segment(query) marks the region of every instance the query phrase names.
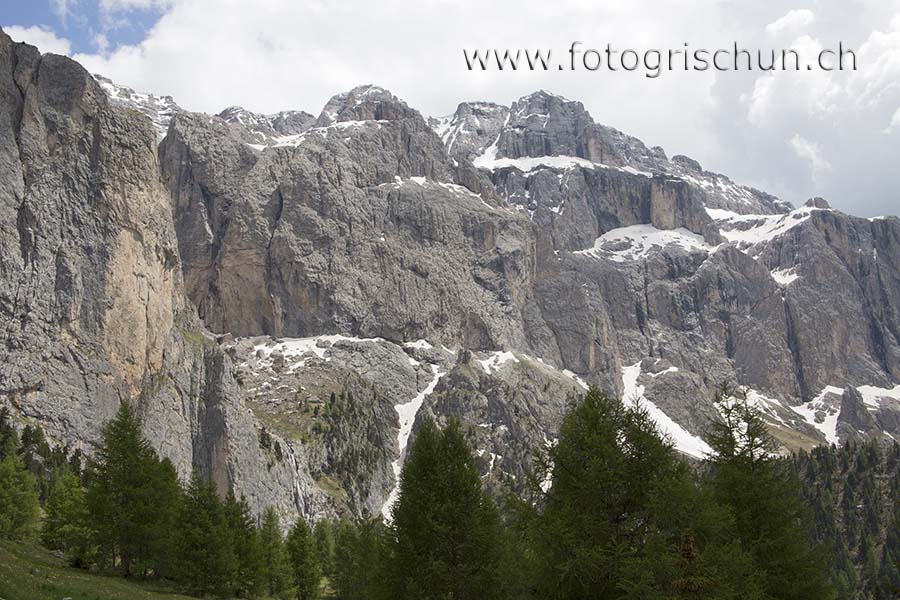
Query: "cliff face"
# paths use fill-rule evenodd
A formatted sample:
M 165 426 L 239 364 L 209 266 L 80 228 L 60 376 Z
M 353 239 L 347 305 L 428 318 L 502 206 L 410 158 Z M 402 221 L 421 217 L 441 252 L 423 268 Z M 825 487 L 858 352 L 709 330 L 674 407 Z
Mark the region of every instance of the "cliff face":
M 137 402 L 149 440 L 186 475 L 195 467 L 210 475 L 223 490 L 230 484 L 256 504 L 273 504 L 293 513 L 296 505 L 315 502 L 309 482 L 302 482 L 297 469 L 266 470 L 267 459 L 258 446 L 256 426 L 244 408 L 228 357 L 205 337 L 184 292 L 171 201 L 160 181 L 155 132 L 150 122 L 137 112 L 111 104 L 98 83 L 76 63 L 64 57 L 40 54 L 34 47 L 14 43 L 0 31 L 0 254 L 0 402 L 12 407 L 21 418 L 38 422 L 51 439 L 90 451 L 104 423 L 125 399 Z
M 552 440 L 566 410 L 589 383 L 628 400 L 642 401 L 679 450 L 699 457 L 706 448 L 700 436 L 717 413 L 710 400 L 715 386 L 726 381 L 744 385 L 787 448 L 900 432 L 900 219 L 855 219 L 818 200 L 798 209 L 634 138 L 594 122 L 582 105 L 541 91 L 507 106 L 464 102 L 451 117 L 428 120 L 386 90 L 366 85 L 334 97 L 317 117 L 295 111 L 263 116 L 233 106 L 214 117 L 182 111 L 172 100 L 135 94 L 106 80 L 96 81 L 75 63 L 11 41 L 0 35 L 0 86 L 3 96 L 0 145 L 0 325 L 3 329 L 0 399 L 63 443 L 90 444 L 121 400 L 138 398 L 150 439 L 186 473 L 194 466 L 210 474 L 223 490 L 231 484 L 258 508 L 274 503 L 287 514 L 377 513 L 389 507 L 406 444 L 423 415 L 464 420 L 487 482 L 499 489 L 522 489 L 536 448 Z

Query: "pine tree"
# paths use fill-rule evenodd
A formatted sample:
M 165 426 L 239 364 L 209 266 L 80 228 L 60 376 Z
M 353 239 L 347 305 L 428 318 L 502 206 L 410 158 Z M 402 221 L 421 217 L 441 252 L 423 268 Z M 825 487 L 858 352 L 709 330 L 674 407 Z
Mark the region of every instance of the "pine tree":
M 777 600 L 799 599 L 826 599 L 836 597 L 828 579 L 828 569 L 823 549 L 812 545 L 810 516 L 800 494 L 799 482 L 789 462 L 773 455 L 774 443 L 764 422 L 744 394 L 723 388 L 716 399 L 723 419 L 712 425 L 707 441 L 712 449 L 710 483 L 717 499 L 732 511 L 741 545 L 751 554 L 765 584 L 767 596 Z
M 149 474 L 142 495 L 148 500 L 144 514 L 151 513 L 152 517 L 147 532 L 146 563 L 156 576 L 172 577 L 177 571 L 176 557 L 172 550 L 177 544 L 178 528 L 181 512 L 182 491 L 174 465 L 167 458 L 157 462 L 154 454 L 148 461 L 147 470 Z
M 544 463 L 552 469 L 551 485 L 539 505 L 543 507 L 531 519 L 538 597 L 566 599 L 732 598 L 749 599 L 762 597 L 748 558 L 733 541 L 733 532 L 728 514 L 695 484 L 689 468 L 659 433 L 653 420 L 641 406 L 627 406 L 592 389 L 563 422 L 558 443 L 548 450 Z
M 286 545 L 290 561 L 290 565 L 296 592 L 296 600 L 313 600 L 319 597 L 319 593 L 321 581 L 321 569 L 312 532 L 305 521 L 298 519 L 287 536 Z
M 224 597 L 230 593 L 233 574 L 236 570 L 236 563 L 223 507 L 212 484 L 195 471 L 182 502 L 178 526 L 177 553 L 178 563 L 177 578 L 193 593 L 200 596 L 208 594 Z
M 232 593 L 241 598 L 254 598 L 262 592 L 265 584 L 264 577 L 263 549 L 259 531 L 256 527 L 247 502 L 242 498 L 238 501 L 230 491 L 224 505 L 224 512 L 236 565 L 233 575 Z
M 452 420 L 442 433 L 431 421 L 425 421 L 418 431 L 400 480 L 400 493 L 392 514 L 392 531 L 394 540 L 390 560 L 390 574 L 393 598 L 451 598 L 457 600 L 498 598 L 502 590 L 498 575 L 500 558 L 499 543 L 502 533 L 498 511 L 493 503 L 482 491 L 480 477 L 471 451 L 456 421 Z
M 33 533 L 38 522 L 40 508 L 34 478 L 17 455 L 13 453 L 0 460 L 0 538 L 15 539 L 28 537 Z
M 286 598 L 291 579 L 290 566 L 282 537 L 278 515 L 274 508 L 268 506 L 263 513 L 262 525 L 260 529 L 261 544 L 263 552 L 264 587 L 267 594 L 274 598 Z
M 393 597 L 385 590 L 384 580 L 385 564 L 385 545 L 389 543 L 388 532 L 381 519 L 371 519 L 357 525 L 345 520 L 338 522 L 335 528 L 334 568 L 332 582 L 336 597 L 340 600 L 374 600 Z
M 0 461 L 8 456 L 16 454 L 19 447 L 19 437 L 11 422 L 9 409 L 3 406 L 0 410 Z
M 118 565 L 123 575 L 145 574 L 155 569 L 159 559 L 169 554 L 168 533 L 172 531 L 178 487 L 174 469 L 168 461 L 160 461 L 141 432 L 139 418 L 128 403 L 123 403 L 114 418 L 104 426 L 102 440 L 90 469 L 87 502 L 92 528 L 96 531 L 100 555 L 112 565 Z
M 334 568 L 334 561 L 335 543 L 333 527 L 330 521 L 323 519 L 316 523 L 313 533 L 323 575 L 330 578 L 332 576 Z
M 50 549 L 63 551 L 69 563 L 78 567 L 87 567 L 93 555 L 93 542 L 96 534 L 91 527 L 86 498 L 86 492 L 74 474 L 65 468 L 62 473 L 57 476 L 45 509 L 46 515 L 43 523 L 41 539 L 43 544 Z

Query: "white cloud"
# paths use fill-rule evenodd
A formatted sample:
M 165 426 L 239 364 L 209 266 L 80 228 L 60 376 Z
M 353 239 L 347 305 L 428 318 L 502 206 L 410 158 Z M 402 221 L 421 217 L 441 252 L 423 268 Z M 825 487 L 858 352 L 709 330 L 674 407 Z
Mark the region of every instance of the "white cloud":
M 109 48 L 109 42 L 107 37 L 105 34 L 99 33 L 94 36 L 93 41 L 96 48 L 98 52 L 102 55 L 106 55 Z
M 890 133 L 896 130 L 900 129 L 900 108 L 899 106 L 894 114 L 888 127 L 885 131 L 886 133 Z
M 900 182 L 900 174 L 891 163 L 900 151 L 900 136 L 883 134 L 900 129 L 900 117 L 895 117 L 900 105 L 900 1 L 880 12 L 874 3 L 857 6 L 858 19 L 853 11 L 817 12 L 816 24 L 801 37 L 784 37 L 786 46 L 796 49 L 802 56 L 801 63 L 817 61 L 821 49 L 837 49 L 839 43 L 855 51 L 857 70 L 825 72 L 817 69 L 794 72 L 755 73 L 747 80 L 721 78 L 714 91 L 723 107 L 714 118 L 718 132 L 731 132 L 726 142 L 717 148 L 728 173 L 739 180 L 747 180 L 796 204 L 814 192 L 827 197 L 832 204 L 851 213 L 869 215 L 898 212 L 895 191 Z M 764 36 L 755 42 L 766 48 Z M 850 56 L 845 57 L 845 66 L 851 66 Z
M 803 71 L 804 65 L 815 64 L 823 47 L 819 41 L 808 36 L 802 36 L 791 43 L 790 48 L 796 51 L 800 58 L 801 72 L 791 74 L 779 71 L 773 71 L 756 79 L 747 109 L 748 121 L 757 126 L 761 126 L 771 119 L 778 119 L 780 115 L 786 115 L 788 107 L 796 108 L 812 118 L 820 119 L 832 116 L 838 108 L 838 103 L 844 91 L 835 75 L 821 70 Z
M 7 33 L 13 40 L 24 42 L 36 46 L 43 53 L 50 53 L 68 55 L 71 53 L 71 42 L 67 39 L 58 37 L 54 32 L 41 26 L 21 27 L 23 26 L 3 26 L 3 31 Z
M 766 25 L 765 30 L 769 33 L 775 35 L 787 32 L 795 32 L 813 23 L 815 16 L 814 12 L 808 9 L 792 9 L 786 14 L 772 23 Z
M 820 180 L 822 176 L 831 170 L 831 165 L 828 160 L 824 157 L 822 150 L 818 144 L 810 141 L 797 134 L 790 139 L 790 145 L 797 156 L 809 164 L 813 182 L 816 183 Z
M 77 0 L 51 0 L 50 5 L 51 5 L 51 9 L 63 23 L 66 23 L 69 15 Z
M 99 5 L 102 11 L 109 13 L 120 12 L 137 9 L 164 8 L 172 5 L 172 0 L 100 0 Z

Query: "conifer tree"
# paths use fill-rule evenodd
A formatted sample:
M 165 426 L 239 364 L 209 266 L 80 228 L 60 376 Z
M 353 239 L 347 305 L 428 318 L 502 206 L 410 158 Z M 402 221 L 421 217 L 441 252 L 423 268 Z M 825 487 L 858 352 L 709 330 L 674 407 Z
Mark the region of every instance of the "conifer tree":
M 319 597 L 319 593 L 321 581 L 321 569 L 312 532 L 304 520 L 298 519 L 288 534 L 286 543 L 297 600 L 313 600 Z
M 461 432 L 458 424 L 454 419 L 442 432 L 428 419 L 418 431 L 401 475 L 400 493 L 392 514 L 392 543 L 389 576 L 392 583 L 392 598 L 451 598 L 455 600 L 498 598 L 502 592 L 499 577 L 499 542 L 502 532 L 498 512 L 494 504 L 482 491 L 480 478 L 472 453 Z
M 102 439 L 90 469 L 87 502 L 92 527 L 96 532 L 101 557 L 113 565 L 118 565 L 123 575 L 145 574 L 155 569 L 159 558 L 169 554 L 170 541 L 167 537 L 173 528 L 178 486 L 174 468 L 168 461 L 160 461 L 141 432 L 139 419 L 129 403 L 122 403 L 116 415 L 103 428 Z
M 558 443 L 548 450 L 547 464 L 552 468 L 551 484 L 542 501 L 543 507 L 532 520 L 538 597 L 571 600 L 670 598 L 762 598 L 748 558 L 733 542 L 728 514 L 715 505 L 711 498 L 696 487 L 687 466 L 659 433 L 653 420 L 640 406 L 627 406 L 592 389 L 563 422 Z
M 69 469 L 64 469 L 56 478 L 51 491 L 50 497 L 45 508 L 45 517 L 43 522 L 41 539 L 43 544 L 50 549 L 63 551 L 69 564 L 79 567 L 86 567 L 91 559 L 95 534 L 91 527 L 86 498 L 86 493 L 75 475 Z
M 334 568 L 334 561 L 335 543 L 333 527 L 331 521 L 324 519 L 317 522 L 313 530 L 313 534 L 314 538 L 323 576 L 328 577 L 332 576 Z
M 178 528 L 177 552 L 178 564 L 177 578 L 194 594 L 201 596 L 209 594 L 225 598 L 230 592 L 233 575 L 236 570 L 236 563 L 223 507 L 212 484 L 196 472 L 192 476 L 182 503 Z
M 278 514 L 273 507 L 268 507 L 264 510 L 260 532 L 263 559 L 264 585 L 267 595 L 274 598 L 285 598 L 290 585 L 291 579 L 290 567 L 281 532 Z
M 174 577 L 177 571 L 176 556 L 172 549 L 177 545 L 178 533 L 181 511 L 182 490 L 175 467 L 167 458 L 160 461 L 153 455 L 148 461 L 147 469 L 149 473 L 144 492 L 140 495 L 147 499 L 146 512 L 152 514 L 147 540 L 147 564 L 157 576 Z
M 224 511 L 233 553 L 235 558 L 235 569 L 233 573 L 232 593 L 241 598 L 254 598 L 262 592 L 265 584 L 264 578 L 263 549 L 259 531 L 256 527 L 247 502 L 242 498 L 238 501 L 231 490 L 225 500 Z
M 752 555 L 769 597 L 780 600 L 808 599 L 824 600 L 835 597 L 828 575 L 829 571 L 822 548 L 813 546 L 810 516 L 800 494 L 799 482 L 789 462 L 772 454 L 775 445 L 763 420 L 743 393 L 725 388 L 716 397 L 723 421 L 712 424 L 707 440 L 712 449 L 710 481 L 717 499 L 732 511 L 741 545 Z
M 37 524 L 40 510 L 34 477 L 26 468 L 20 457 L 13 453 L 0 460 L 0 538 L 15 539 L 28 537 L 33 533 Z
M 19 437 L 11 422 L 9 410 L 6 406 L 0 409 L 0 460 L 16 453 L 19 447 Z
M 388 542 L 388 533 L 381 519 L 370 519 L 357 525 L 346 520 L 341 520 L 335 527 L 334 568 L 332 582 L 336 597 L 340 600 L 376 600 L 380 598 L 391 598 L 390 593 L 386 593 L 384 582 L 385 564 L 385 546 Z

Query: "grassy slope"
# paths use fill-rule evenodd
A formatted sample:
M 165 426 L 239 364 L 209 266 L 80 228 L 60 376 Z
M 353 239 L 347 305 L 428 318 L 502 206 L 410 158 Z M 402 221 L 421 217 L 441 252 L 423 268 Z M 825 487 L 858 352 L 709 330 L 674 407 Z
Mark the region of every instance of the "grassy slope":
M 34 543 L 18 543 L 0 540 L 0 600 L 60 600 L 64 598 L 75 600 L 188 600 L 187 596 L 175 594 L 158 584 L 133 582 L 118 578 L 98 575 L 65 566 L 64 562 Z

